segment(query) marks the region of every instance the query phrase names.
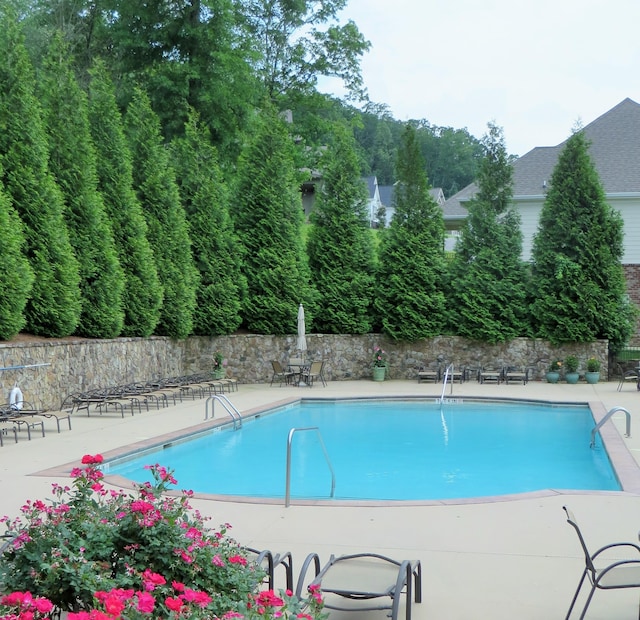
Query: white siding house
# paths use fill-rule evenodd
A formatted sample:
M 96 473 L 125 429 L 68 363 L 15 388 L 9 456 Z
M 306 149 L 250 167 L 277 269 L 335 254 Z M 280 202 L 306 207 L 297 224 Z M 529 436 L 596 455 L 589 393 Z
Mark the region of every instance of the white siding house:
M 621 214 L 624 224 L 624 251 L 622 260 L 627 280 L 627 287 L 631 300 L 640 306 L 640 105 L 628 98 L 586 126 L 582 130 L 590 144 L 589 153 L 599 175 L 608 203 Z M 537 231 L 540 212 L 545 198 L 546 189 L 565 143 L 552 147 L 537 147 L 514 162 L 513 203 L 520 213 L 523 236 L 522 256 L 524 260 L 531 260 L 533 238 Z M 450 229 L 459 229 L 466 216 L 466 204 L 477 192 L 477 185 L 471 184 L 447 200 L 443 206 L 446 227 Z

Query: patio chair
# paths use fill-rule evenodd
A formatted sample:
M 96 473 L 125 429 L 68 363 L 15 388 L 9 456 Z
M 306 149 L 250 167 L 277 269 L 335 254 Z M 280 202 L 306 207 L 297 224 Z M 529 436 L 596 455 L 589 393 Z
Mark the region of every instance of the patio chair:
M 384 556 L 372 553 L 360 553 L 351 555 L 331 556 L 327 564 L 321 568 L 319 556 L 315 553 L 307 556 L 300 573 L 296 589 L 296 597 L 301 598 L 305 584 L 307 588 L 319 586 L 324 596 L 325 608 L 340 611 L 368 611 L 387 610 L 387 616 L 393 620 L 397 620 L 402 594 L 406 594 L 405 609 L 405 620 L 411 620 L 412 597 L 417 604 L 422 601 L 422 574 L 420 561 L 405 560 L 400 562 Z M 309 582 L 307 572 L 313 564 L 315 575 Z M 374 601 L 389 598 L 388 602 Z
M 310 366 L 302 370 L 300 374 L 300 379 L 301 383 L 305 383 L 308 387 L 312 387 L 314 382 L 319 379 L 326 388 L 326 382 L 323 375 L 323 371 L 324 361 L 312 361 Z
M 529 379 L 529 368 L 523 367 L 509 366 L 505 368 L 504 375 L 504 380 L 507 385 L 511 382 L 515 382 L 517 383 L 522 382 L 523 386 L 527 384 Z
M 587 577 L 592 585 L 579 619 L 584 618 L 596 589 L 608 590 L 630 588 L 640 588 L 640 546 L 630 542 L 612 543 L 600 548 L 595 553 L 590 554 L 575 518 L 571 510 L 564 505 L 568 523 L 575 529 L 585 557 L 585 566 L 565 619 L 569 620 L 581 589 Z M 605 560 L 601 555 L 612 549 L 612 559 Z M 629 552 L 633 556 L 628 559 L 618 559 L 623 555 L 622 550 Z M 601 564 L 598 568 L 595 564 L 596 561 Z
M 296 375 L 298 373 L 284 369 L 279 361 L 273 360 L 271 361 L 273 372 L 270 384 L 271 387 L 275 381 L 278 381 L 280 387 L 284 384 L 290 384 Z
M 639 379 L 637 369 L 630 369 L 625 371 L 619 363 L 616 366 L 619 377 L 619 382 L 617 387 L 617 391 L 620 392 L 626 383 L 634 383 L 637 387 Z

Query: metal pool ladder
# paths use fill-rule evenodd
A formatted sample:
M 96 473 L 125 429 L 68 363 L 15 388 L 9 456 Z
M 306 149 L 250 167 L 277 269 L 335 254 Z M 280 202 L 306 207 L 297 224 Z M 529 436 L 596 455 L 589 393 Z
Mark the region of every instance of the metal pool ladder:
M 450 372 L 453 375 L 454 366 L 453 362 L 446 367 L 444 376 L 443 380 L 443 384 L 441 396 L 439 400 L 440 404 L 443 404 L 444 400 L 444 396 Z M 451 385 L 451 393 L 453 393 L 453 385 L 454 381 L 452 376 Z
M 205 405 L 205 420 L 209 419 L 209 403 L 213 401 L 211 412 L 211 417 L 214 418 L 214 406 L 216 401 L 220 402 L 223 407 L 233 420 L 233 425 L 234 431 L 242 427 L 242 418 L 240 413 L 234 405 L 229 401 L 227 397 L 222 394 L 216 394 L 207 398 Z
M 285 507 L 290 507 L 290 488 L 291 466 L 291 449 L 293 437 L 296 432 L 307 431 L 315 431 L 317 435 L 326 461 L 330 470 L 332 479 L 330 497 L 333 498 L 335 489 L 335 474 L 327 451 L 319 429 L 318 427 L 301 427 L 290 429 L 287 442 L 286 472 L 285 495 Z
M 607 413 L 594 428 L 591 433 L 591 440 L 590 447 L 593 448 L 595 444 L 595 435 L 603 425 L 606 422 L 611 418 L 613 414 L 620 411 L 625 413 L 626 417 L 626 430 L 625 437 L 631 437 L 631 419 L 630 412 L 625 408 L 620 406 L 616 406 L 609 410 Z

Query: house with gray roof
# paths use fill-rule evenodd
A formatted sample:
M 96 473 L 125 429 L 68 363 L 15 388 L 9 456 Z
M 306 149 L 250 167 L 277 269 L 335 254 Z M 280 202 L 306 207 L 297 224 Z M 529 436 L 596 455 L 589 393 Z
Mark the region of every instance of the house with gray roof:
M 583 128 L 583 132 L 590 143 L 589 152 L 598 173 L 605 192 L 607 202 L 622 215 L 624 223 L 624 251 L 622 261 L 624 267 L 630 299 L 640 306 L 640 104 L 627 98 Z M 551 176 L 566 142 L 556 146 L 535 148 L 514 162 L 513 189 L 513 203 L 520 213 L 523 236 L 523 258 L 528 261 L 531 257 L 533 236 L 537 232 L 539 217 Z M 447 200 L 442 207 L 447 230 L 459 230 L 467 214 L 466 205 L 479 189 L 475 184 L 471 184 Z

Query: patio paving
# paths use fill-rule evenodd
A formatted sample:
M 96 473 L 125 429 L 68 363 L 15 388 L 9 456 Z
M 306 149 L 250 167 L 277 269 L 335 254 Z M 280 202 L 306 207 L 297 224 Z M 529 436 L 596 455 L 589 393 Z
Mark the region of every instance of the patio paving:
M 413 607 L 414 620 L 488 619 L 493 620 L 544 620 L 564 617 L 583 565 L 577 538 L 565 519 L 563 504 L 571 506 L 593 550 L 607 543 L 624 540 L 637 541 L 640 527 L 640 493 L 634 492 L 589 493 L 585 492 L 534 494 L 496 501 L 410 506 L 361 506 L 277 505 L 195 499 L 193 504 L 216 523 L 230 522 L 232 535 L 245 546 L 292 552 L 296 574 L 308 552 L 318 552 L 323 561 L 333 554 L 373 551 L 398 559 L 421 559 L 423 570 L 423 603 Z M 0 514 L 15 516 L 26 499 L 49 498 L 51 482 L 67 484 L 70 464 L 77 464 L 83 454 L 104 453 L 203 423 L 206 401 L 198 400 L 122 418 L 117 414 L 87 416 L 82 412 L 72 417 L 73 430 L 56 433 L 55 421 L 45 421 L 46 437 L 35 436 L 29 443 L 24 435 L 16 445 L 9 435 L 0 451 Z M 620 405 L 631 413 L 631 437 L 621 439 L 636 463 L 640 458 L 640 393 L 630 384 L 619 393 L 615 382 L 571 385 L 531 382 L 525 386 L 467 383 L 447 389 L 446 397 L 480 396 L 597 403 L 605 411 Z M 243 413 L 269 404 L 307 396 L 343 397 L 352 396 L 440 396 L 441 385 L 402 381 L 371 381 L 331 382 L 325 387 L 304 388 L 243 385 L 228 398 Z M 638 590 L 597 592 L 586 618 L 611 620 L 637 617 Z M 621 437 L 625 429 L 625 415 L 618 413 L 602 428 L 617 428 Z M 365 614 L 333 614 L 331 618 L 349 617 L 356 620 Z M 383 618 L 385 614 L 370 612 L 365 616 Z M 274 446 L 266 446 L 265 463 Z

